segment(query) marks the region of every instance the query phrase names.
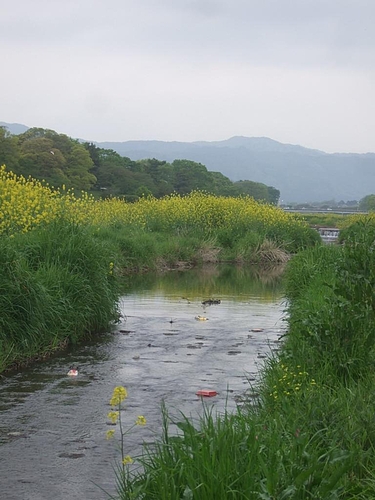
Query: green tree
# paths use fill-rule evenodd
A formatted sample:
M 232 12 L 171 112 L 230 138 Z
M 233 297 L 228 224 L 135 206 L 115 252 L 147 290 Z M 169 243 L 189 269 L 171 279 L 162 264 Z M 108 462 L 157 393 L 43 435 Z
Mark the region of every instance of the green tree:
M 63 184 L 69 184 L 69 180 L 65 172 L 66 160 L 62 153 L 58 149 L 54 148 L 52 140 L 39 135 L 25 141 L 21 141 L 19 168 L 19 172 L 26 177 L 30 175 L 37 179 L 44 180 L 54 186 L 60 186 Z
M 171 194 L 175 190 L 174 185 L 175 176 L 174 173 L 174 169 L 170 163 L 166 163 L 159 167 L 159 177 L 157 185 L 157 190 L 156 197 L 162 197 Z
M 219 172 L 209 172 L 212 184 L 212 192 L 217 195 L 222 196 L 238 196 L 240 193 L 236 187 L 230 179 Z
M 280 197 L 280 191 L 277 189 L 271 186 L 268 186 L 268 202 L 274 205 L 278 205 Z
M 175 172 L 175 179 L 174 186 L 176 191 L 181 194 L 187 194 L 196 189 L 203 191 L 212 191 L 213 185 L 212 180 L 205 166 L 196 162 L 188 160 L 179 160 L 173 160 L 172 166 Z
M 138 160 L 137 163 L 140 168 L 141 171 L 150 175 L 154 182 L 157 184 L 160 178 L 160 168 L 166 164 L 166 161 L 161 161 L 154 158 L 150 159 L 148 159 Z
M 34 127 L 27 130 L 27 131 L 23 133 L 18 136 L 19 140 L 19 142 L 21 145 L 25 142 L 31 139 L 41 138 L 45 137 L 47 132 L 50 132 L 55 133 L 54 131 L 47 129 L 46 129 Z
M 139 187 L 140 183 L 137 179 L 133 169 L 134 162 L 127 157 L 123 157 L 113 150 L 109 149 L 99 148 L 91 143 L 85 143 L 85 147 L 89 153 L 94 165 L 90 171 L 96 176 L 97 180 L 95 188 L 102 191 L 105 196 L 112 195 L 116 196 L 123 195 L 134 195 L 137 188 Z M 146 177 L 149 181 L 149 176 Z
M 371 194 L 366 196 L 359 201 L 359 209 L 363 211 L 375 211 L 375 194 Z
M 68 186 L 78 189 L 88 191 L 96 183 L 97 179 L 89 170 L 93 167 L 93 163 L 89 153 L 82 144 L 77 143 L 72 148 L 68 156 L 65 172 L 69 180 Z
M 100 165 L 100 154 L 101 148 L 97 147 L 94 143 L 89 143 L 87 142 L 83 144 L 85 148 L 89 153 L 94 166 L 93 168 L 101 166 Z
M 18 136 L 18 142 L 20 153 L 19 168 L 19 172 L 26 176 L 30 175 L 38 179 L 43 179 L 51 184 L 55 186 L 61 186 L 62 184 L 82 190 L 88 190 L 96 181 L 96 177 L 89 171 L 93 167 L 93 163 L 88 152 L 78 141 L 70 138 L 64 134 L 59 134 L 52 130 L 39 128 L 32 128 L 23 133 Z
M 5 127 L 0 127 L 0 165 L 6 164 L 8 170 L 18 173 L 19 163 L 19 150 L 17 146 L 17 137 L 10 134 Z
M 132 169 L 134 173 L 134 178 L 138 179 L 142 177 L 142 182 L 155 197 L 161 197 L 172 192 L 173 188 L 170 182 L 169 175 L 170 164 L 168 164 L 164 161 L 153 158 L 151 159 L 144 159 L 134 162 Z
M 246 195 L 253 197 L 256 201 L 264 201 L 268 202 L 269 198 L 268 187 L 264 184 L 252 181 L 246 180 L 242 180 L 234 183 L 237 188 L 241 194 Z
M 147 188 L 147 186 L 142 185 L 138 187 L 135 193 L 138 197 L 145 197 L 152 196 L 152 194 L 151 190 Z

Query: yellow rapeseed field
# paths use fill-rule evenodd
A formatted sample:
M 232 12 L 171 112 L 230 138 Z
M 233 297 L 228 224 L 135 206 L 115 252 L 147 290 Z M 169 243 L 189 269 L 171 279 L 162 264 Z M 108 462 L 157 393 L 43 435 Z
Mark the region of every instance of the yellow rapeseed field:
M 355 214 L 348 216 L 345 217 L 344 220 L 340 225 L 340 229 L 345 229 L 356 223 L 367 224 L 371 225 L 373 227 L 375 224 L 375 212 L 372 211 L 367 214 Z
M 218 197 L 200 192 L 193 192 L 187 196 L 171 195 L 161 199 L 143 198 L 135 203 L 126 203 L 122 200 L 115 198 L 103 200 L 96 200 L 90 195 L 84 192 L 76 194 L 63 186 L 61 189 L 53 189 L 46 184 L 31 178 L 26 179 L 6 170 L 5 166 L 0 166 L 0 234 L 12 235 L 18 232 L 27 232 L 40 225 L 49 223 L 58 218 L 73 221 L 79 224 L 90 224 L 100 226 L 120 224 L 152 231 L 178 232 L 193 230 L 197 228 L 205 230 L 208 234 L 213 230 L 228 227 L 232 228 L 236 227 L 246 230 L 272 227 L 285 231 L 297 225 L 306 227 L 306 223 L 294 215 L 288 214 L 276 207 L 259 203 L 248 197 L 236 198 Z

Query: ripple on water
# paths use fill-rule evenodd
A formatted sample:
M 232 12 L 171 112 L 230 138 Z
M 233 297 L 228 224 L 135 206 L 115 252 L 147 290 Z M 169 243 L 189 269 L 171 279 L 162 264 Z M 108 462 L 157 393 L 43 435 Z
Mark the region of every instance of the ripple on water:
M 161 428 L 161 403 L 163 399 L 172 415 L 198 415 L 202 410 L 202 398 L 195 396 L 198 390 L 214 390 L 219 394 L 205 403 L 221 411 L 227 404 L 229 411 L 240 403 L 251 380 L 255 384 L 258 365 L 257 356 L 267 352 L 280 333 L 277 326 L 282 314 L 281 296 L 267 290 L 263 282 L 259 288 L 265 293 L 253 292 L 254 282 L 242 271 L 235 278 L 230 293 L 224 286 L 219 273 L 202 282 L 200 274 L 184 274 L 178 288 L 179 274 L 174 274 L 163 290 L 160 276 L 155 281 L 157 286 L 135 292 L 123 297 L 121 303 L 124 320 L 116 327 L 118 335 L 108 335 L 88 342 L 0 380 L 0 474 L 4 499 L 17 500 L 23 498 L 65 500 L 103 500 L 103 492 L 96 484 L 114 493 L 115 476 L 113 470 L 118 453 L 115 442 L 105 440 L 106 430 L 114 428 L 108 421 L 109 401 L 113 388 L 118 385 L 126 385 L 129 394 L 123 414 L 125 426 L 133 424 L 139 414 L 147 418 L 146 428 L 134 428 L 126 440 L 126 453 L 133 455 L 140 452 L 142 441 L 152 443 Z M 221 304 L 209 308 L 209 322 L 200 322 L 193 319 L 204 311 L 201 302 L 209 296 L 221 297 Z M 79 376 L 73 379 L 66 376 L 72 365 L 79 365 Z M 252 328 L 261 328 L 262 332 L 248 332 Z M 185 287 L 191 275 L 191 290 Z M 197 285 L 202 286 L 202 292 L 197 291 Z

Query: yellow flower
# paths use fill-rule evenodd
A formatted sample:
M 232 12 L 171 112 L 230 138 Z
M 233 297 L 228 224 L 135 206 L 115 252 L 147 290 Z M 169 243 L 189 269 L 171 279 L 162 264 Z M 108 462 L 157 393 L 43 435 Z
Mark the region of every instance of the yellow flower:
M 108 439 L 108 440 L 112 438 L 114 435 L 115 431 L 112 429 L 113 430 L 108 430 L 106 433 L 106 439 Z
M 112 397 L 110 401 L 110 405 L 113 406 L 118 406 L 127 396 L 127 389 L 121 386 L 117 386 L 113 391 Z
M 123 458 L 122 463 L 124 465 L 132 464 L 133 463 L 133 459 L 128 455 Z
M 136 421 L 136 425 L 138 425 L 142 426 L 146 425 L 147 422 L 145 417 L 141 415 L 142 416 L 138 416 Z
M 111 421 L 114 425 L 117 421 L 119 416 L 119 412 L 117 411 L 110 411 L 107 416 Z

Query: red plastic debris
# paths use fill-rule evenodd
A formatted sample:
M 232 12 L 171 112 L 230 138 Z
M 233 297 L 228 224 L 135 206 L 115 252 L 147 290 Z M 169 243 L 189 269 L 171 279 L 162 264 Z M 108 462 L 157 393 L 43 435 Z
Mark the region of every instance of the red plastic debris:
M 196 394 L 197 396 L 208 397 L 212 397 L 217 395 L 217 392 L 213 390 L 198 390 Z

